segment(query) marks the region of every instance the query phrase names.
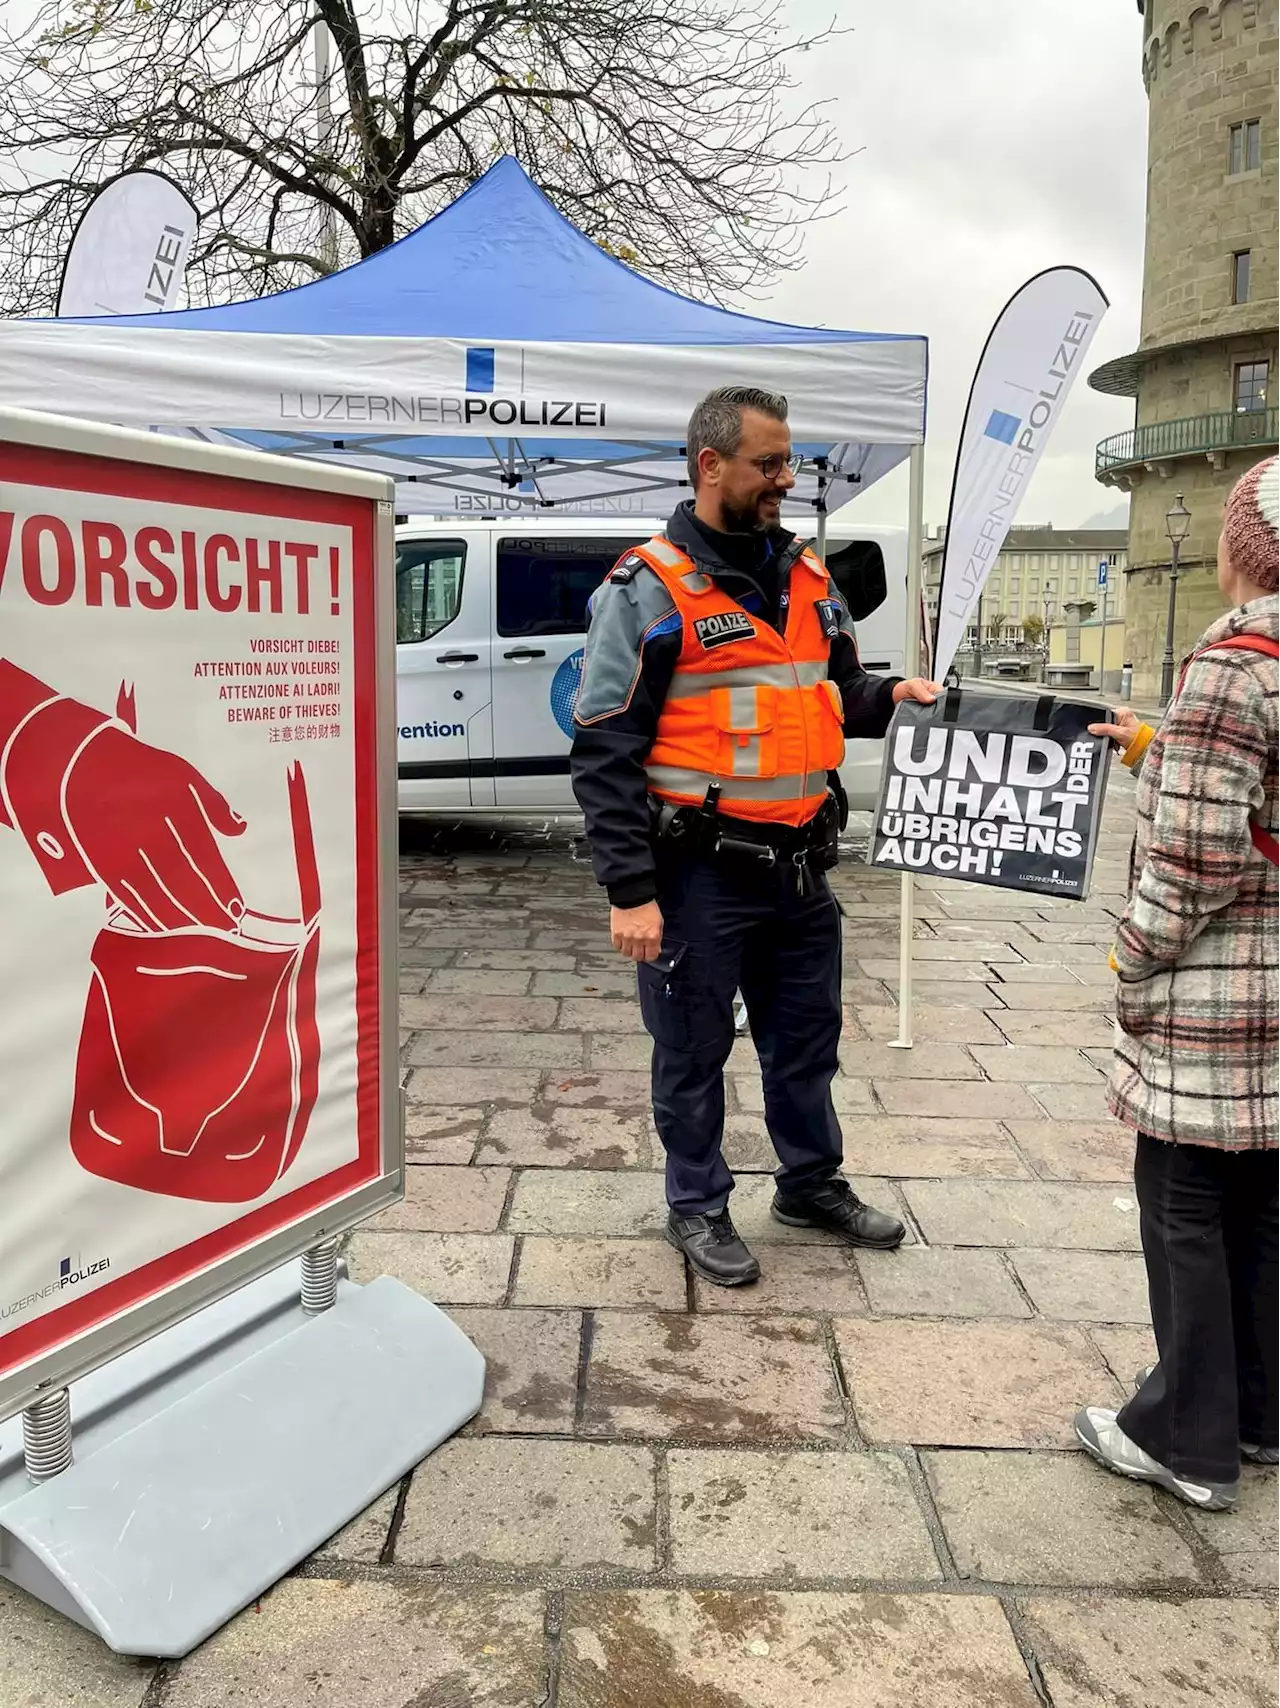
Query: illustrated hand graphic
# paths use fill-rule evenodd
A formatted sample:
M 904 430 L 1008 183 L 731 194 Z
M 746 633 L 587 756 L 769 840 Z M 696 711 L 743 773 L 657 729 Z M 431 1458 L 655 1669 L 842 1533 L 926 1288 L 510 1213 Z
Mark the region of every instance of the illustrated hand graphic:
M 225 929 L 237 923 L 244 911 L 243 897 L 224 860 L 214 835 L 241 836 L 246 825 L 225 800 L 185 759 L 145 743 L 115 727 L 100 730 L 74 760 L 64 788 L 65 822 L 88 869 L 145 929 L 167 930 L 197 924 Z
M 215 835 L 240 836 L 246 826 L 221 795 L 185 759 L 137 739 L 133 693 L 121 687 L 115 717 L 64 696 L 8 660 L 0 659 L 0 824 L 9 824 L 25 838 L 54 895 L 99 882 L 148 932 L 202 925 L 225 930 L 244 914 L 243 900 L 218 847 Z

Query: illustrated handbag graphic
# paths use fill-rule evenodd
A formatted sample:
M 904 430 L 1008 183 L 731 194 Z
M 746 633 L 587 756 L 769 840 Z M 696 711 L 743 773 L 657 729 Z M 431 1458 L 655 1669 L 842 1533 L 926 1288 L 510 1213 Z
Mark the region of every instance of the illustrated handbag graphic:
M 92 980 L 81 1025 L 70 1143 L 80 1165 L 97 1176 L 149 1192 L 207 1202 L 244 1202 L 261 1196 L 288 1170 L 303 1142 L 317 1095 L 320 1047 L 315 1011 L 321 897 L 305 780 L 296 764 L 287 778 L 300 907 L 294 920 L 245 911 L 235 929 L 219 930 L 198 925 L 169 931 L 146 930 L 124 907 L 115 907 L 92 947 Z

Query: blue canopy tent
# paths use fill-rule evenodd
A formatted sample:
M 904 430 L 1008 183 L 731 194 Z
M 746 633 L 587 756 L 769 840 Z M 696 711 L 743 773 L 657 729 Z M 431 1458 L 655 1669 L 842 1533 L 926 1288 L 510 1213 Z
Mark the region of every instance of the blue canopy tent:
M 798 327 L 733 313 L 684 298 L 640 276 L 589 241 L 550 204 L 514 159 L 504 158 L 437 217 L 379 254 L 332 276 L 275 296 L 218 307 L 144 316 L 0 322 L 0 390 L 10 404 L 57 409 L 134 425 L 168 424 L 292 454 L 338 459 L 395 475 L 401 512 L 558 510 L 653 514 L 684 481 L 682 434 L 694 401 L 717 384 L 752 382 L 788 395 L 795 444 L 807 457 L 794 500 L 821 512 L 841 504 L 901 461 L 923 440 L 927 346 L 922 337 Z
M 436 514 L 548 511 L 648 516 L 667 510 L 686 483 L 682 438 L 694 403 L 717 385 L 750 383 L 787 395 L 794 444 L 806 457 L 791 502 L 813 513 L 821 552 L 827 513 L 909 458 L 907 658 L 917 657 L 927 346 L 924 337 L 793 326 L 702 305 L 654 284 L 598 248 L 557 212 L 513 159 L 504 158 L 439 215 L 395 245 L 338 274 L 275 296 L 219 307 L 146 316 L 0 322 L 0 395 L 7 404 L 240 441 L 271 450 L 372 468 L 395 476 L 399 512 Z M 901 932 L 903 1043 L 910 1039 L 911 885 L 903 879 Z

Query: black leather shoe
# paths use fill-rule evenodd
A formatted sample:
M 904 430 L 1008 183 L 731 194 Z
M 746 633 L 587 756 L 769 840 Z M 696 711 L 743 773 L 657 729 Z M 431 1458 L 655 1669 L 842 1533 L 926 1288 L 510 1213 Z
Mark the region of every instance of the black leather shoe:
M 670 1213 L 665 1233 L 666 1239 L 686 1256 L 695 1273 L 712 1283 L 722 1286 L 737 1286 L 757 1281 L 761 1275 L 760 1266 L 738 1234 L 727 1210 L 715 1215 L 700 1214 L 684 1217 Z
M 800 1198 L 788 1198 L 781 1192 L 776 1193 L 771 1208 L 772 1217 L 783 1225 L 825 1229 L 837 1235 L 848 1244 L 859 1247 L 887 1250 L 895 1249 L 904 1241 L 906 1229 L 900 1220 L 862 1202 L 842 1176 L 823 1184 L 816 1193 Z

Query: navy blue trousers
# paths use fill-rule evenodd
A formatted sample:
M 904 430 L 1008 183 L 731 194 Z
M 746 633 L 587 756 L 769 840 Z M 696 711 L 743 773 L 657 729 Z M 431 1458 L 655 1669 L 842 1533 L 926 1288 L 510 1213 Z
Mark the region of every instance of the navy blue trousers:
M 831 1098 L 841 1027 L 841 935 L 839 910 L 824 877 L 817 878 L 815 894 L 797 897 L 789 866 L 768 870 L 752 860 L 687 860 L 659 868 L 658 900 L 665 921 L 660 960 L 638 966 L 639 994 L 644 1022 L 653 1039 L 652 1086 L 655 1122 L 667 1156 L 667 1201 L 677 1214 L 718 1213 L 727 1203 L 734 1179 L 722 1155 L 725 1104 L 723 1071 L 734 1042 L 733 998 L 741 989 L 762 1070 L 766 1125 L 780 1163 L 775 1179 L 789 1197 L 814 1193 L 838 1171 L 842 1161 L 842 1137 Z

